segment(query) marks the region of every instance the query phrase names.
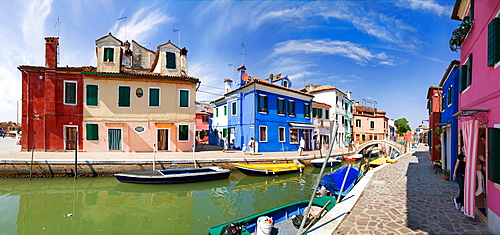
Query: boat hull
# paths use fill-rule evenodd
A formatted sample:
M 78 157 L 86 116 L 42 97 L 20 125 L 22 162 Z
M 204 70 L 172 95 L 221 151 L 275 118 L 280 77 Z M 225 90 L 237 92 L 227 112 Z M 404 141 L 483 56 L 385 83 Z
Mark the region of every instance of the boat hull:
M 326 162 L 326 167 L 330 167 L 335 166 L 341 164 L 342 161 L 338 159 L 329 159 L 327 163 Z M 311 164 L 315 167 L 322 167 L 325 159 L 323 158 L 321 159 L 317 159 L 311 160 Z
M 247 235 L 252 234 L 256 231 L 257 223 L 257 219 L 262 216 L 267 216 L 272 217 L 276 225 L 287 220 L 291 218 L 295 215 L 303 214 L 308 205 L 310 200 L 305 200 L 301 201 L 288 204 L 271 209 L 246 217 L 236 220 L 228 222 L 212 227 L 208 229 L 209 234 L 216 235 L 221 234 L 223 227 L 229 224 L 234 223 L 242 223 L 247 225 L 242 229 L 241 234 Z M 330 211 L 334 206 L 336 201 L 337 200 L 333 197 L 324 196 L 326 197 L 318 197 L 313 200 L 313 206 L 324 207 L 326 204 L 325 211 Z M 291 234 L 291 233 L 284 232 L 280 229 L 280 234 Z
M 115 178 L 121 182 L 127 183 L 150 184 L 162 184 L 181 183 L 202 181 L 219 179 L 228 178 L 231 172 L 231 170 L 219 168 L 207 167 L 205 168 L 175 169 L 171 170 L 149 171 L 130 173 L 126 173 L 114 174 Z
M 292 163 L 290 164 L 240 164 L 234 163 L 233 165 L 239 170 L 243 173 L 247 175 L 273 175 L 289 173 L 298 172 L 298 171 L 302 172 L 305 166 L 305 165 L 301 164 L 297 165 Z

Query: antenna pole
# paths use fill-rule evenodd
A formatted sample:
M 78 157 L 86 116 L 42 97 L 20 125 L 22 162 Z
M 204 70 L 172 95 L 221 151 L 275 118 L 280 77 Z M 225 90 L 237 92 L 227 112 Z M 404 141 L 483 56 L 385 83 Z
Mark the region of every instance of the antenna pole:
M 125 40 L 127 37 L 127 29 L 128 17 L 126 16 L 125 16 L 118 18 L 117 21 L 123 20 L 123 18 L 126 22 L 125 23 Z
M 180 33 L 180 29 L 172 29 L 173 32 L 177 32 L 178 36 L 179 49 L 180 47 L 181 49 L 181 42 Z
M 240 53 L 242 56 L 242 65 L 244 65 L 244 59 L 245 55 L 246 55 L 244 51 L 245 46 L 242 42 L 240 45 L 242 52 Z

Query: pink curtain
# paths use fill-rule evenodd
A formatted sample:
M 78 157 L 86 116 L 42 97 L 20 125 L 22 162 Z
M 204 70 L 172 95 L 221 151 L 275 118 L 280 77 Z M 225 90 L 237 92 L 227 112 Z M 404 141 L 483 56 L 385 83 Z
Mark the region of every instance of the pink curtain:
M 464 215 L 475 218 L 475 202 L 476 180 L 477 149 L 478 144 L 478 140 L 479 124 L 478 120 L 469 120 L 461 123 L 462 127 L 464 144 L 465 149 L 466 163 L 466 167 L 464 187 Z

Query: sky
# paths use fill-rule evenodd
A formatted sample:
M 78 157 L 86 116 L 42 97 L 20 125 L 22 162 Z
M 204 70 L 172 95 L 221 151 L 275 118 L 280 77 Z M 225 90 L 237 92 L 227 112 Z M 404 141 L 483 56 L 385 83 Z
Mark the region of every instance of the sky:
M 58 36 L 60 45 L 59 66 L 96 66 L 95 41 L 110 32 L 122 41 L 133 40 L 146 47 L 155 51 L 158 46 L 169 41 L 188 50 L 188 75 L 200 79 L 201 85 L 197 93 L 197 101 L 211 101 L 223 96 L 223 79 L 238 79 L 236 68 L 244 64 L 250 76 L 265 79 L 271 74 L 288 75 L 292 82 L 292 88 L 299 89 L 308 84 L 333 86 L 345 92 L 352 91 L 351 98 L 363 105 L 387 111 L 386 116 L 391 119 L 406 118 L 412 128 L 428 124 L 428 113 L 426 107 L 426 97 L 429 86 L 438 85 L 451 61 L 459 59 L 459 53 L 450 51 L 448 44 L 452 31 L 461 23 L 450 18 L 455 1 L 378 0 L 366 1 L 222 1 L 78 0 L 36 0 L 8 1 L 2 0 L 0 12 L 0 106 L 0 121 L 21 121 L 20 108 L 22 95 L 20 65 L 44 66 L 44 37 Z

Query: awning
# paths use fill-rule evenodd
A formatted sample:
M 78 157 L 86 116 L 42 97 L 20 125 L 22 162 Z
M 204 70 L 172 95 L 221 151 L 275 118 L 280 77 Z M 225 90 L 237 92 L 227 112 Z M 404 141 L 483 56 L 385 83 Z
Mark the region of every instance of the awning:
M 292 128 L 301 129 L 315 129 L 314 125 L 313 125 L 310 123 L 291 122 L 288 122 L 289 124 Z
M 479 113 L 489 112 L 489 110 L 483 109 L 463 109 L 452 115 L 452 117 L 459 118 L 457 117 L 464 116 L 473 116 Z

